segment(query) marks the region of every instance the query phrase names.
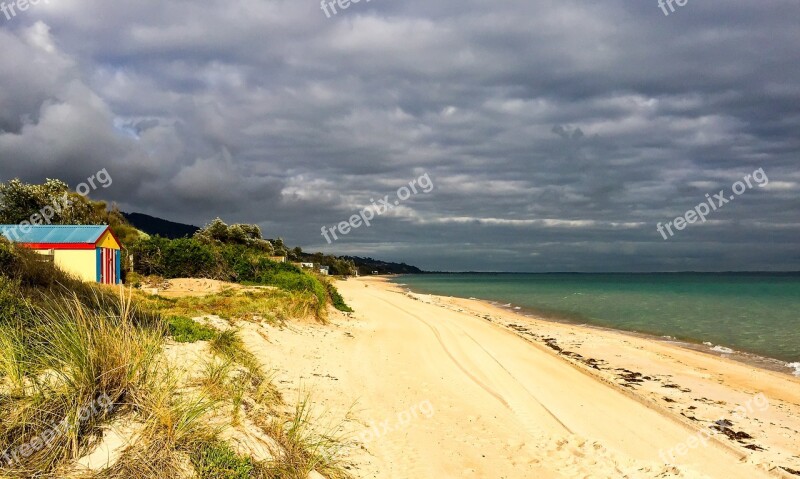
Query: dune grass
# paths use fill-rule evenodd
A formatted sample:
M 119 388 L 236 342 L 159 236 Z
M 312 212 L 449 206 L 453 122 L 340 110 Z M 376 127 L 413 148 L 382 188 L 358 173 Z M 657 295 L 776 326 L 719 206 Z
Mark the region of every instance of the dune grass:
M 247 291 L 237 291 L 229 289 L 219 293 L 196 297 L 169 298 L 137 292 L 137 299 L 145 308 L 169 316 L 196 317 L 206 315 L 217 315 L 225 319 L 236 321 L 262 321 L 275 325 L 284 325 L 288 320 L 312 318 L 323 323 L 327 320 L 327 312 L 318 310 L 318 299 L 313 294 L 306 292 L 290 292 L 279 290 Z
M 199 450 L 216 440 L 222 426 L 209 421 L 219 403 L 202 395 L 176 394 L 177 384 L 172 376 L 166 376 L 164 381 L 141 396 L 138 402 L 139 408 L 137 416 L 144 424 L 142 432 L 113 466 L 98 473 L 88 475 L 93 479 L 144 479 L 193 477 L 193 471 L 188 459 L 192 452 Z
M 1 464 L 8 477 L 23 477 L 50 472 L 66 461 L 77 458 L 85 451 L 98 427 L 152 386 L 157 376 L 163 331 L 151 325 L 145 327 L 134 324 L 132 304 L 123 297 L 116 303 L 90 309 L 75 296 L 54 298 L 48 306 L 34 308 L 25 324 L 3 324 L 0 328 L 0 404 L 0 452 L 14 460 Z M 105 407 L 96 407 L 102 401 Z
M 261 421 L 259 425 L 280 445 L 280 454 L 275 454 L 276 459 L 262 465 L 261 473 L 263 478 L 276 479 L 306 479 L 311 471 L 317 471 L 329 479 L 351 479 L 340 458 L 344 438 L 342 434 L 342 424 L 335 424 L 321 431 L 322 418 L 314 416 L 309 393 L 301 393 L 293 412 L 284 418 L 271 418 Z

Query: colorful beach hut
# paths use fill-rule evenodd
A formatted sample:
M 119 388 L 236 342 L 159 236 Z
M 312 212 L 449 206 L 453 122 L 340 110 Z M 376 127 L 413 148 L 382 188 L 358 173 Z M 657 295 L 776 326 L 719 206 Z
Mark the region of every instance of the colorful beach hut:
M 33 250 L 43 256 L 43 260 L 51 261 L 63 270 L 84 281 L 105 284 L 119 284 L 121 280 L 121 245 L 108 225 L 0 225 L 0 234 L 10 241 Z

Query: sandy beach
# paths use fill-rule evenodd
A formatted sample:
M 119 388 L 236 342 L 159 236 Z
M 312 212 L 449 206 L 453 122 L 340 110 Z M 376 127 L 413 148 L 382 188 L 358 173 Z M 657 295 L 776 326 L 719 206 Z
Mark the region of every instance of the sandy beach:
M 243 331 L 246 343 L 265 363 L 275 368 L 276 382 L 284 391 L 311 391 L 322 423 L 341 424 L 349 437 L 345 453 L 357 478 L 543 478 L 695 477 L 728 478 L 798 477 L 800 466 L 800 379 L 646 338 L 570 325 L 537 320 L 479 301 L 407 293 L 382 278 L 340 280 L 337 285 L 355 313 L 334 315 L 331 325 L 299 325 L 284 329 L 250 323 Z

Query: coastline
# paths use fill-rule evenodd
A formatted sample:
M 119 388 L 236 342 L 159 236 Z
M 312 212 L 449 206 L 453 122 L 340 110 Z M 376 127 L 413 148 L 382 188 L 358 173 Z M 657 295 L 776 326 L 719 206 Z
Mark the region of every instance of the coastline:
M 789 362 L 779 359 L 766 356 L 758 353 L 730 348 L 725 345 L 717 345 L 697 338 L 678 338 L 671 336 L 664 336 L 653 333 L 629 330 L 589 323 L 569 318 L 568 315 L 546 314 L 524 306 L 517 306 L 513 308 L 503 304 L 499 301 L 481 298 L 439 295 L 415 290 L 405 283 L 397 283 L 393 280 L 407 275 L 385 275 L 379 277 L 387 280 L 387 283 L 414 294 L 444 298 L 459 298 L 463 300 L 478 301 L 507 313 L 517 315 L 526 320 L 542 321 L 557 324 L 563 324 L 601 331 L 613 332 L 663 343 L 709 355 L 715 357 L 732 360 L 761 369 L 800 378 L 800 362 Z

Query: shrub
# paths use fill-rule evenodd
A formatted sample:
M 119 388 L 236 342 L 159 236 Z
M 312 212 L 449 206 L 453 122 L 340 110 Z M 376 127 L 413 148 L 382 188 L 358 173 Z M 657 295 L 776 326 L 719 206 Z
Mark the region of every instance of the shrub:
M 192 238 L 170 239 L 156 236 L 139 240 L 130 248 L 135 260 L 134 266 L 136 273 L 147 276 L 152 275 L 162 276 L 168 278 L 193 277 L 202 277 L 227 280 L 231 276 L 218 251 L 214 246 Z
M 200 277 L 262 285 L 274 286 L 289 292 L 309 292 L 316 298 L 315 310 L 318 317 L 324 317 L 326 306 L 329 300 L 341 311 L 351 311 L 333 286 L 291 264 L 271 261 L 263 249 L 252 245 L 224 243 L 216 238 L 228 238 L 232 227 L 235 235 L 255 236 L 259 233 L 255 228 L 247 225 L 236 225 L 229 227 L 220 221 L 215 221 L 194 238 L 187 238 L 172 240 L 156 237 L 139 240 L 131 249 L 136 261 L 137 274 L 162 276 L 166 278 Z

